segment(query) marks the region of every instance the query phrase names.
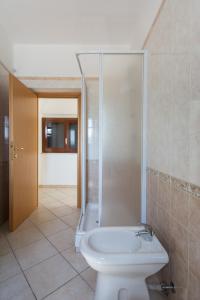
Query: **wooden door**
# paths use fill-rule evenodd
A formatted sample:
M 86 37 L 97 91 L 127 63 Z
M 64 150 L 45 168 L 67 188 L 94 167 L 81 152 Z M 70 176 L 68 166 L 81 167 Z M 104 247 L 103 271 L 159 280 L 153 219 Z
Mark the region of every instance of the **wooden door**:
M 38 146 L 38 103 L 37 96 L 27 88 L 18 80 L 14 76 L 10 75 L 9 97 L 10 131 L 10 148 L 9 161 L 10 167 L 9 171 L 10 183 L 9 190 L 10 194 L 9 205 L 9 226 L 11 231 L 14 231 L 33 211 L 37 207 L 38 203 Z

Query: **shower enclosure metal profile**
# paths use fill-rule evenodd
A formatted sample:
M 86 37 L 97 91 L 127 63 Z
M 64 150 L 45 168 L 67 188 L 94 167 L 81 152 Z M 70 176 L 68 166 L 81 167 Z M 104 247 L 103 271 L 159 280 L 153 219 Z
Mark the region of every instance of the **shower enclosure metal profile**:
M 139 222 L 146 222 L 146 131 L 147 107 L 147 50 L 140 51 L 116 52 L 87 52 L 77 53 L 76 56 L 82 78 L 82 139 L 81 143 L 82 155 L 82 206 L 80 219 L 76 234 L 76 247 L 78 247 L 81 236 L 88 230 L 98 226 L 130 226 L 135 225 Z M 94 118 L 90 116 L 96 114 Z

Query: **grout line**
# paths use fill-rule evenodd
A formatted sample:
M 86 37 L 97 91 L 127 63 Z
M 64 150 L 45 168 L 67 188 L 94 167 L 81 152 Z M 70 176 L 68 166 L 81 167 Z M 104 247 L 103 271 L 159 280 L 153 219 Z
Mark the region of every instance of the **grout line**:
M 22 247 L 18 248 L 15 249 L 12 245 L 11 247 L 11 244 L 7 238 L 6 236 L 7 241 L 8 241 L 10 246 L 15 253 L 16 251 L 24 248 L 31 245 L 32 244 L 36 242 L 38 242 L 42 240 L 43 238 L 43 237 L 34 241 L 31 242 L 27 244 Z
M 34 297 L 35 297 L 36 300 L 37 298 L 26 276 L 25 272 L 30 269 L 48 260 L 57 255 L 58 255 L 62 256 L 65 261 L 69 264 L 74 271 L 75 271 L 76 275 L 68 281 L 63 284 L 49 294 L 42 298 L 43 299 L 44 299 L 55 292 L 68 283 L 77 277 L 80 276 L 81 278 L 87 285 L 92 291 L 94 291 L 93 289 L 87 281 L 82 277 L 81 273 L 82 273 L 88 269 L 89 269 L 89 266 L 85 269 L 80 272 L 76 270 L 69 260 L 65 257 L 63 256 L 62 252 L 74 247 L 71 245 L 67 248 L 62 250 L 58 250 L 56 247 L 40 229 L 37 224 L 33 223 L 28 217 L 29 222 L 32 224 L 33 228 L 37 229 L 42 235 L 40 239 L 30 243 L 22 247 L 15 249 L 13 249 L 13 248 L 5 233 L 3 233 L 4 236 L 10 248 L 10 252 L 9 252 L 5 255 L 12 253 L 16 260 L 17 264 L 18 264 L 21 271 L 21 273 L 20 272 L 6 279 L 5 280 L 5 281 L 15 276 L 22 273 L 28 285 L 29 286 Z M 56 254 L 53 255 L 23 270 L 15 253 L 18 249 L 22 249 L 33 244 L 42 240 L 44 240 L 43 239 L 48 241 L 51 245 L 56 251 Z M 55 234 L 60 232 L 63 231 L 71 229 L 74 231 L 74 227 L 70 226 L 72 225 L 67 224 L 50 210 L 49 208 L 45 207 L 48 211 L 52 213 L 55 217 L 64 223 L 64 224 L 69 226 L 69 228 L 61 230 L 55 233 Z M 50 220 L 46 222 L 50 222 L 54 220 Z M 23 229 L 27 231 L 28 228 Z M 54 199 L 56 202 L 57 200 Z M 70 215 L 74 213 L 69 214 Z M 51 196 L 50 197 L 53 199 Z
M 43 300 L 45 299 L 60 289 L 64 286 L 72 281 L 80 275 L 78 274 L 72 278 L 57 288 L 53 291 L 48 294 L 42 298 L 40 299 Z
M 35 298 L 36 299 L 37 299 L 35 294 L 30 284 L 29 283 L 29 282 L 26 277 L 24 271 L 21 266 L 15 253 L 8 239 L 6 238 L 7 241 L 11 249 L 12 253 L 14 256 L 16 260 L 17 264 L 18 264 L 25 279 L 32 292 L 32 293 Z
M 73 229 L 74 230 L 75 229 L 76 231 L 76 228 L 75 228 L 71 225 L 69 223 L 65 223 L 62 219 L 61 216 L 58 216 L 52 211 L 47 207 L 44 208 L 46 209 L 58 219 L 66 225 Z M 79 213 L 77 212 L 73 212 L 67 215 L 62 216 L 62 217 L 69 216 L 75 213 Z M 49 222 L 53 220 L 48 220 L 50 221 L 40 222 L 42 223 Z M 64 204 L 67 206 L 69 206 L 71 208 L 73 208 L 68 205 Z
M 67 258 L 63 256 L 62 252 L 63 252 L 71 248 L 73 248 L 73 246 L 70 247 L 62 250 L 63 251 L 58 250 L 54 244 L 52 244 L 52 243 L 48 238 L 47 236 L 46 238 L 51 244 L 58 252 L 66 261 L 72 268 L 77 274 L 76 278 L 78 276 L 80 276 L 83 281 L 87 284 L 92 291 L 94 291 L 94 290 L 90 285 L 81 274 L 82 273 L 91 267 L 88 266 L 85 270 L 83 270 L 80 272 L 78 272 Z M 58 219 L 60 218 L 56 216 Z M 50 211 L 48 208 L 47 209 Z M 62 231 L 64 231 L 63 229 Z M 45 297 L 47 297 L 46 295 Z
M 47 236 L 46 237 L 42 231 L 41 231 L 39 227 L 38 228 L 36 224 L 35 226 L 38 230 L 44 237 L 54 248 L 58 253 L 56 254 L 60 254 L 72 267 L 75 272 L 79 274 L 79 273 L 72 265 L 62 254 L 62 252 L 68 249 L 74 247 L 72 246 L 71 246 L 65 249 L 61 250 L 61 251 L 57 249 L 55 245 L 49 240 Z M 58 231 L 57 233 L 67 230 L 71 229 L 71 226 L 70 228 Z
M 93 292 L 96 290 L 87 282 L 87 280 L 83 277 L 82 273 L 89 269 L 90 267 L 90 266 L 85 270 L 83 271 L 79 274 L 82 280 L 90 287 Z
M 53 291 L 49 294 L 47 295 L 43 298 L 41 299 L 44 299 L 49 295 L 53 293 L 60 288 L 76 277 L 79 275 L 79 271 L 78 273 L 77 271 L 67 259 L 62 255 L 61 251 L 58 250 L 53 243 L 49 240 L 48 239 L 48 238 L 44 236 L 44 237 L 51 245 L 57 252 L 56 254 L 52 256 L 47 258 L 40 262 L 26 269 L 26 271 L 29 269 L 33 268 L 34 266 L 39 265 L 45 261 L 46 261 L 51 258 L 57 255 L 58 255 L 62 256 L 65 260 L 72 268 L 76 273 L 76 275 L 68 281 L 63 284 L 63 285 L 58 287 L 57 289 Z M 44 235 L 39 228 L 38 227 L 38 231 L 39 231 Z M 61 250 L 63 251 L 67 250 L 66 248 L 65 250 Z M 25 273 L 24 276 L 26 277 Z M 37 227 L 36 224 L 35 226 Z
M 51 293 L 47 295 L 43 298 L 42 299 L 42 300 L 46 298 L 48 296 L 53 293 L 66 284 L 75 278 L 79 276 L 80 276 L 83 281 L 87 284 L 92 291 L 94 291 L 94 290 L 89 284 L 82 276 L 81 273 L 82 273 L 91 267 L 89 267 L 89 266 L 85 269 L 80 272 L 78 272 L 67 258 L 63 256 L 62 252 L 63 252 L 71 248 L 73 248 L 73 246 L 70 247 L 62 250 L 63 251 L 58 250 L 55 245 L 46 237 L 46 238 L 49 242 L 56 250 L 57 251 L 58 251 L 57 256 L 59 253 L 72 268 L 77 274 L 77 275 L 68 281 L 63 284 L 63 285 L 59 287 L 55 290 L 51 292 Z M 44 261 L 41 262 L 37 264 L 40 264 Z
M 24 272 L 25 272 L 34 267 L 41 264 L 42 263 L 48 260 L 49 259 L 54 257 L 58 255 L 60 253 L 57 253 L 50 256 L 51 257 L 46 258 L 39 262 L 25 269 L 24 268 Z
M 0 285 L 1 284 L 12 278 L 13 278 L 18 275 L 21 274 L 21 267 L 20 270 L 16 273 L 7 277 L 7 278 L 0 281 Z M 10 250 L 9 252 L 5 254 L 0 256 L 0 258 L 5 256 L 9 256 L 8 255 L 15 259 L 15 260 L 17 259 L 16 258 L 11 247 L 10 246 Z M 15 262 L 18 264 L 16 265 L 19 265 L 18 261 Z
M 54 200 L 58 201 L 59 202 L 63 203 L 62 200 L 55 198 L 57 197 L 52 196 L 52 193 L 48 192 L 46 192 L 42 195 L 45 195 L 46 193 L 46 195 Z M 54 191 L 59 191 L 59 193 L 63 194 L 63 198 L 65 195 L 65 199 L 67 196 L 64 192 L 57 190 L 59 189 L 54 189 Z
M 39 229 L 38 225 L 46 223 L 51 222 L 57 219 L 63 223 L 67 226 L 69 226 L 65 229 L 59 230 L 59 231 L 52 234 L 50 235 L 53 235 L 61 231 L 69 229 L 73 229 L 74 231 L 74 227 L 73 227 L 69 224 L 64 222 L 61 218 L 57 216 L 47 208 L 46 208 L 48 211 L 52 213 L 55 217 L 55 219 L 52 219 L 47 221 L 41 222 L 37 224 L 34 224 L 30 219 L 30 222 L 32 222 L 38 230 L 38 227 Z M 43 232 L 42 234 L 46 237 L 46 236 Z M 68 216 L 67 214 L 66 216 Z

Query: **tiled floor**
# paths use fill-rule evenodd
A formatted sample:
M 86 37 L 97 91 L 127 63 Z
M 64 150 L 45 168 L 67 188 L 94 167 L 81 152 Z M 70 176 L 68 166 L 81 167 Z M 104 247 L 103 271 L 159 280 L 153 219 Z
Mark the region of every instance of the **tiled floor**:
M 94 292 L 96 277 L 96 272 L 89 268 L 80 253 L 76 253 L 74 249 L 74 241 L 75 229 L 78 222 L 80 211 L 76 207 L 76 189 L 72 188 L 41 188 L 39 191 L 39 208 L 14 232 L 9 234 L 6 223 L 0 229 L 0 300 L 28 300 L 37 299 L 60 300 L 93 300 Z

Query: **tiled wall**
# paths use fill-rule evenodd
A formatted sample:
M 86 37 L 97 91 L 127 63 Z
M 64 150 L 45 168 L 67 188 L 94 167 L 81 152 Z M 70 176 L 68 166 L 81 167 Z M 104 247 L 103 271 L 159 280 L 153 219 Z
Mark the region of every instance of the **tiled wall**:
M 177 292 L 176 294 L 171 296 L 171 299 L 180 300 L 200 300 L 200 187 L 198 187 L 165 174 L 149 168 L 148 173 L 148 221 L 153 227 L 161 242 L 168 252 L 170 258 L 170 262 L 159 274 L 162 280 L 170 281 L 172 280 L 175 284 Z
M 200 86 L 199 82 L 200 74 L 200 0 L 166 0 L 162 11 L 145 47 L 149 50 L 150 54 L 149 63 L 149 125 L 148 123 L 149 135 L 148 143 L 149 151 L 149 166 L 170 175 L 195 184 L 200 185 L 200 112 Z
M 88 202 L 95 203 L 99 202 L 98 201 L 98 164 L 99 163 L 98 160 L 87 160 L 87 187 L 88 185 L 87 192 L 87 196 Z
M 99 117 L 99 81 L 92 79 L 86 79 L 87 95 L 87 196 L 88 202 L 97 203 L 98 199 L 98 159 L 99 155 L 98 150 L 99 140 L 98 142 L 99 136 L 99 127 L 98 123 Z
M 171 297 L 177 300 L 200 300 L 200 204 L 199 189 L 194 193 L 195 186 L 200 186 L 200 0 L 166 0 L 158 19 L 145 46 L 150 51 L 149 68 L 149 98 L 148 121 L 148 138 L 149 160 L 148 165 L 152 170 L 148 175 L 148 220 L 153 226 L 170 256 L 170 263 L 160 274 L 164 280 L 173 280 L 177 287 L 177 293 Z

